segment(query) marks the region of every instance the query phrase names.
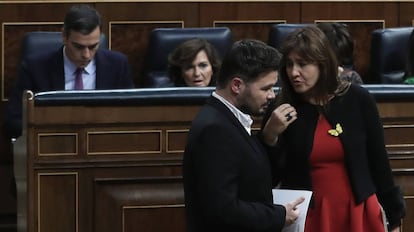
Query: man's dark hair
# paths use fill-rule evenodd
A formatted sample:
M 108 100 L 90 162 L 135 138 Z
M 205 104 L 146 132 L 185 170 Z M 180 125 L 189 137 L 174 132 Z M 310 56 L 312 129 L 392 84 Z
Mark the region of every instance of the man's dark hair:
M 231 50 L 224 57 L 217 82 L 217 87 L 221 89 L 225 87 L 232 78 L 237 77 L 241 78 L 245 83 L 250 83 L 256 80 L 261 74 L 272 71 L 277 71 L 278 69 L 281 58 L 281 54 L 274 48 L 261 41 L 252 39 L 246 39 L 235 42 Z
M 85 4 L 79 4 L 71 7 L 65 17 L 64 22 L 64 32 L 66 36 L 69 36 L 70 32 L 73 31 L 79 32 L 85 35 L 89 34 L 97 28 L 98 26 L 101 31 L 102 29 L 102 22 L 100 14 L 92 6 Z

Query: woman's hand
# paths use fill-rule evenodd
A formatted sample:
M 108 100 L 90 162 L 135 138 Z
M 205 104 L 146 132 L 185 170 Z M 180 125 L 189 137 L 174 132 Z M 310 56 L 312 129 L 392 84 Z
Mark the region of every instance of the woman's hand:
M 392 229 L 390 232 L 401 232 L 400 227 L 395 227 L 397 228 Z
M 293 122 L 297 119 L 297 113 L 295 108 L 289 104 L 285 103 L 277 107 L 271 114 L 263 129 L 263 136 L 265 143 L 272 146 L 276 144 L 279 135 Z

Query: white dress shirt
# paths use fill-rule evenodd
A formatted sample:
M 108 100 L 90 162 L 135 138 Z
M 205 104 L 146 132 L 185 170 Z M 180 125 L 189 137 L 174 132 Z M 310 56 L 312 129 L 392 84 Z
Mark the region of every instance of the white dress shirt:
M 75 80 L 77 67 L 67 56 L 65 50 L 65 46 L 63 49 L 64 68 L 65 82 L 65 90 L 73 90 L 75 85 Z M 83 89 L 88 90 L 92 90 L 96 89 L 96 70 L 95 59 L 92 59 L 89 63 L 84 69 L 82 75 L 83 85 Z
M 235 116 L 243 126 L 245 128 L 249 135 L 251 135 L 251 127 L 253 123 L 253 120 L 250 115 L 246 114 L 242 112 L 232 104 L 222 97 L 215 92 L 213 92 L 212 95 L 214 97 L 221 101 L 224 105 L 226 105 L 229 109 Z

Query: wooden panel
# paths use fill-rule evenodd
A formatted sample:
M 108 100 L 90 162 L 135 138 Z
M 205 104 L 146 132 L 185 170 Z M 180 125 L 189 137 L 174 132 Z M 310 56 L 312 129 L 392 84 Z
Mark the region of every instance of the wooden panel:
M 176 232 L 180 232 L 184 231 L 184 207 L 183 190 L 180 179 L 175 179 L 149 178 L 147 179 L 129 179 L 95 180 L 95 200 L 94 204 L 95 224 L 96 231 L 102 232 L 125 231 L 145 231 L 162 232 L 167 231 Z M 154 221 L 153 218 L 159 218 L 158 222 Z M 113 219 L 118 218 L 118 220 Z
M 398 25 L 398 3 L 389 3 L 379 2 L 372 3 L 364 2 L 356 3 L 320 2 L 318 3 L 302 3 L 303 9 L 301 22 L 304 23 L 313 23 L 319 21 L 337 21 L 350 22 L 350 31 L 355 40 L 355 62 L 356 68 L 365 83 L 374 83 L 374 79 L 370 77 L 368 72 L 370 59 L 370 44 L 371 32 L 375 29 L 386 27 L 393 27 Z
M 20 56 L 20 45 L 24 35 L 26 32 L 35 31 L 60 31 L 62 26 L 62 22 L 47 22 L 41 23 L 25 22 L 13 23 L 9 22 L 2 25 L 2 31 L 3 41 L 2 46 L 3 56 L 1 60 L 3 69 L 2 70 L 2 100 L 7 100 L 13 85 L 16 79 L 17 70 L 17 66 Z
M 50 134 L 44 133 L 46 134 L 38 134 L 38 156 L 51 156 L 72 155 L 76 155 L 78 152 L 78 137 L 76 133 L 56 133 Z
M 411 171 L 407 171 L 405 172 L 395 172 L 395 175 L 394 173 L 396 183 L 397 183 L 404 188 L 402 188 L 403 191 L 407 209 L 406 216 L 403 220 L 402 223 L 402 232 L 409 232 L 414 231 L 414 220 L 411 219 L 414 218 L 414 179 L 413 172 Z
M 245 2 L 233 3 L 229 2 L 211 3 L 200 3 L 200 26 L 212 26 L 215 21 L 258 21 L 262 20 L 283 21 L 294 23 L 300 22 L 300 17 L 301 11 L 300 7 L 301 3 L 297 2 Z M 256 38 L 254 33 L 249 35 L 250 38 Z
M 166 144 L 167 149 L 166 152 L 169 153 L 174 153 L 176 152 L 183 153 L 185 148 L 186 141 L 189 130 L 187 129 L 183 130 L 167 130 L 166 133 L 166 138 L 167 146 Z
M 277 21 L 277 20 L 272 21 L 271 19 L 267 21 L 215 21 L 214 24 L 215 27 L 221 27 L 219 26 L 229 27 L 232 32 L 233 40 L 236 41 L 246 38 L 251 38 L 253 34 L 255 39 L 260 40 L 266 43 L 269 41 L 269 34 L 271 25 L 281 23 L 287 22 L 282 20 Z
M 409 209 L 407 212 L 406 217 L 402 222 L 402 231 L 405 232 L 413 231 L 414 229 L 414 221 L 409 219 L 411 219 L 414 218 L 414 210 L 410 210 L 414 208 L 414 196 L 410 196 L 405 198 L 407 207 Z M 412 181 L 414 181 L 413 179 Z
M 78 232 L 78 177 L 77 173 L 38 173 L 38 201 L 37 199 L 38 210 L 37 214 L 38 226 L 37 231 L 48 232 Z
M 122 229 L 126 232 L 146 231 L 159 232 L 163 232 L 167 231 L 172 232 L 180 232 L 185 231 L 184 222 L 185 218 L 184 205 L 163 205 L 159 206 L 123 207 L 123 218 L 124 224 Z M 151 220 L 154 218 L 159 218 L 163 223 L 155 223 Z
M 143 72 L 145 64 L 144 64 L 146 55 L 148 51 L 147 50 L 149 36 L 151 31 L 156 28 L 168 28 L 175 27 L 184 28 L 184 22 L 182 21 L 112 21 L 109 26 L 110 44 L 111 49 L 122 52 L 127 55 L 130 63 L 135 84 L 138 87 L 143 85 L 142 70 Z M 131 41 L 135 41 L 132 44 Z
M 175 105 L 135 105 L 134 94 L 144 93 L 149 95 L 143 99 L 150 101 L 152 94 L 146 89 L 142 91 L 138 89 L 133 91 L 126 91 L 124 100 L 116 98 L 124 104 L 117 104 L 115 100 L 109 100 L 107 105 L 88 105 L 95 100 L 94 95 L 80 95 L 88 104 L 41 106 L 35 105 L 33 99 L 28 100 L 29 129 L 27 137 L 16 142 L 20 151 L 16 153 L 16 166 L 19 182 L 19 203 L 28 199 L 28 206 L 22 205 L 19 209 L 20 215 L 28 216 L 28 232 L 35 232 L 56 230 L 61 232 L 60 227 L 65 227 L 67 232 L 79 228 L 79 232 L 97 231 L 101 232 L 142 231 L 184 231 L 184 217 L 182 179 L 176 176 L 182 176 L 182 154 L 191 122 L 201 105 L 187 105 L 186 99 L 178 99 Z M 413 139 L 414 111 L 413 102 L 396 102 L 378 101 L 381 116 L 385 121 L 385 137 L 390 153 L 390 160 L 397 183 L 402 186 L 408 205 L 408 215 L 412 215 L 414 204 L 409 200 L 414 191 L 413 169 L 414 165 Z M 78 133 L 79 155 L 70 157 L 43 157 L 39 159 L 33 159 L 37 149 L 31 138 L 41 137 L 45 139 L 40 150 L 57 151 L 58 147 L 46 148 L 47 144 L 60 140 L 52 136 L 61 134 L 63 138 L 62 147 L 72 143 L 70 133 Z M 63 207 L 69 207 L 68 212 L 59 212 L 51 215 L 52 210 L 63 198 L 65 199 Z M 407 219 L 404 223 L 405 232 L 414 230 L 412 222 Z M 179 96 L 195 97 L 184 93 L 189 89 L 181 88 L 176 90 Z M 74 173 L 81 173 L 82 177 L 79 185 L 77 180 L 68 170 Z M 42 177 L 34 180 L 32 176 L 42 172 Z M 260 119 L 256 118 L 254 129 L 260 124 Z M 27 176 L 28 186 L 22 185 Z M 86 156 L 87 152 L 98 154 Z M 107 92 L 109 98 L 114 92 Z M 165 223 L 157 223 L 161 218 Z M 27 196 L 23 193 L 27 187 Z M 31 204 L 33 198 L 37 204 Z M 158 94 L 163 91 L 155 89 Z M 24 157 L 28 160 L 26 165 Z
M 411 151 L 412 150 L 414 149 L 414 141 L 412 140 L 412 136 L 414 133 L 414 125 L 384 125 L 384 132 L 386 140 L 386 144 L 390 147 L 396 147 L 400 145 L 402 146 L 411 147 Z
M 385 20 L 385 27 L 393 27 L 398 26 L 398 13 L 399 2 L 353 2 L 355 3 L 347 2 L 304 2 L 301 4 L 303 9 L 301 17 L 301 22 L 306 23 L 311 23 L 317 20 Z
M 414 3 L 412 2 L 400 2 L 399 5 L 399 25 L 397 26 L 413 26 L 412 21 L 413 23 L 414 15 L 413 16 L 414 9 Z
M 122 117 L 124 121 L 129 123 L 138 121 L 143 122 L 158 122 L 167 120 L 176 121 L 187 122 L 192 120 L 192 116 L 197 112 L 200 106 L 192 106 L 188 107 L 180 106 L 165 106 L 162 108 L 155 106 L 143 106 L 139 108 L 143 111 L 136 113 L 136 106 L 130 107 L 130 106 L 123 108 L 123 111 L 115 111 L 109 107 L 85 107 L 82 111 L 80 115 L 76 108 L 72 108 L 56 106 L 51 108 L 45 107 L 38 107 L 36 113 L 35 111 L 34 120 L 40 125 L 49 125 L 58 124 L 69 120 L 74 123 L 70 127 L 74 129 L 83 124 L 89 124 L 90 127 L 95 124 L 108 123 L 108 124 L 115 123 L 117 118 Z M 104 115 L 106 116 L 97 118 L 96 115 Z M 66 114 L 61 114 L 63 110 Z M 177 115 L 177 111 L 182 113 L 178 114 Z M 41 131 L 47 130 L 45 129 Z
M 411 121 L 411 123 L 414 119 L 413 117 L 414 113 L 414 102 L 382 102 L 377 104 L 379 112 L 383 121 L 388 122 L 388 121 L 392 121 L 396 122 L 396 121 L 405 119 Z
M 112 3 L 95 3 L 96 8 L 104 18 L 106 23 L 110 21 L 185 21 L 185 27 L 199 27 L 199 3 L 195 2 L 165 2 L 161 3 L 151 2 L 114 2 Z
M 88 148 L 86 153 L 89 155 L 101 155 L 110 154 L 114 155 L 119 154 L 161 154 L 161 130 L 151 130 L 149 131 L 104 131 L 88 132 L 87 143 Z
M 291 22 L 298 22 L 300 13 L 299 10 L 299 4 L 291 3 L 267 3 L 259 2 L 251 3 L 201 3 L 200 10 L 201 25 L 218 27 L 223 26 L 228 27 L 231 29 L 234 41 L 247 38 L 257 39 L 267 43 L 269 38 L 269 31 L 272 24 Z M 211 14 L 212 10 L 216 13 Z M 260 14 L 256 14 L 255 12 L 260 12 Z

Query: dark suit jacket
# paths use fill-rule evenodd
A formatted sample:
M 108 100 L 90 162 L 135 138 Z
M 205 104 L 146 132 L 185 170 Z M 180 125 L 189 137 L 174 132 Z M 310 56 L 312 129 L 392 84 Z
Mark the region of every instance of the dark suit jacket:
M 280 231 L 284 225 L 286 212 L 283 206 L 273 204 L 270 162 L 267 154 L 262 146 L 255 137 L 250 136 L 230 110 L 216 98 L 210 97 L 205 105 L 194 119 L 185 150 L 183 169 L 187 227 L 187 231 L 196 232 L 210 231 L 243 232 L 251 231 L 274 232 Z
M 6 113 L 6 118 L 4 127 L 7 137 L 17 137 L 21 135 L 22 125 L 22 94 L 24 90 L 30 90 L 35 93 L 44 91 L 65 90 L 64 66 L 63 61 L 63 47 L 58 50 L 51 53 L 28 57 L 22 61 L 19 67 L 17 79 L 13 90 L 9 98 L 9 102 Z M 96 89 L 115 89 L 134 88 L 127 57 L 121 53 L 104 49 L 98 49 L 95 56 L 96 64 Z
M 392 226 L 398 225 L 405 213 L 404 202 L 401 191 L 394 182 L 385 146 L 383 128 L 374 99 L 364 87 L 352 84 L 347 92 L 342 96 L 337 96 L 331 100 L 326 110 L 325 116 L 333 127 L 339 122 L 344 132 L 339 137 L 343 145 L 345 156 L 345 162 L 356 204 L 360 203 L 376 192 L 380 202 L 385 210 Z M 276 160 L 274 166 L 281 179 L 282 187 L 288 188 L 312 190 L 311 170 L 309 161 L 314 139 L 314 134 L 319 115 L 318 107 L 307 103 L 302 103 L 295 105 L 298 115 L 298 119 L 290 125 L 286 131 L 279 138 L 279 148 L 273 151 L 275 156 L 285 154 L 284 159 Z

